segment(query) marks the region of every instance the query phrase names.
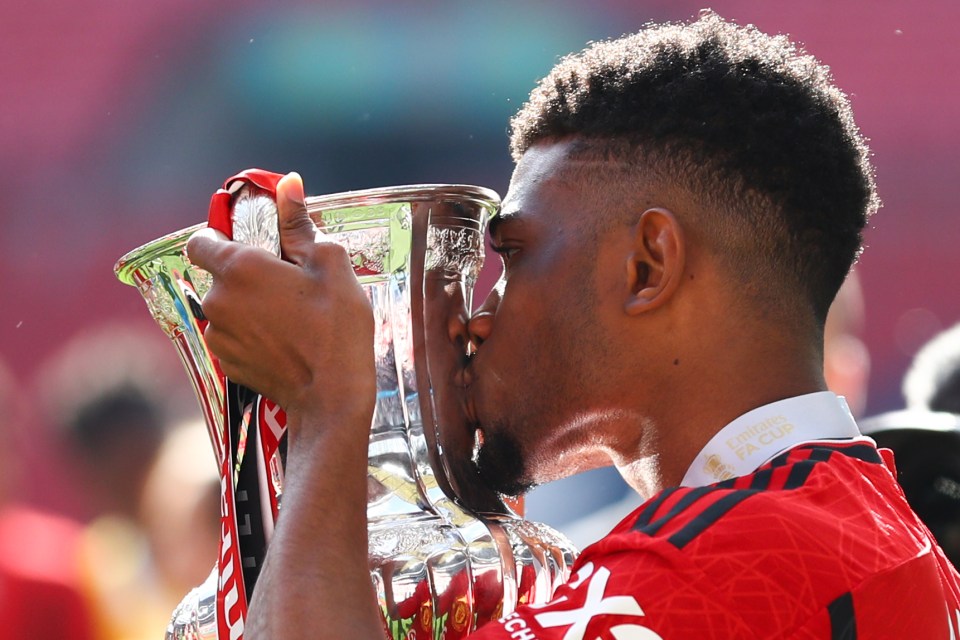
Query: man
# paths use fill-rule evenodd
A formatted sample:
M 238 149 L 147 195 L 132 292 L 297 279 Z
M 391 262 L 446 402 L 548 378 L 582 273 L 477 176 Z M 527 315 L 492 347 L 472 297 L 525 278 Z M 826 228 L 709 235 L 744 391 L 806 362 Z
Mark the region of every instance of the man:
M 897 460 L 898 478 L 908 502 L 932 533 L 947 556 L 955 566 L 960 560 L 960 325 L 955 325 L 933 337 L 917 351 L 904 378 L 902 387 L 906 408 L 869 417 L 862 422 L 862 430 L 880 445 L 893 451 Z
M 956 324 L 933 337 L 918 350 L 904 378 L 903 385 L 903 394 L 908 408 L 960 414 L 960 324 Z
M 483 481 L 506 494 L 611 461 L 647 502 L 580 557 L 573 577 L 545 607 L 526 607 L 475 632 L 478 638 L 749 638 L 949 637 L 957 628 L 958 577 L 906 504 L 884 459 L 858 431 L 842 400 L 826 391 L 822 372 L 823 326 L 828 307 L 860 249 L 862 227 L 877 205 L 868 153 L 843 94 L 831 84 L 827 70 L 780 38 L 772 38 L 706 13 L 695 24 L 651 27 L 636 35 L 598 44 L 557 64 L 513 121 L 512 150 L 518 163 L 500 215 L 491 222 L 491 241 L 504 262 L 504 277 L 466 327 L 477 353 L 463 373 L 467 411 L 482 437 L 477 470 Z M 218 282 L 205 299 L 209 341 L 226 374 L 281 402 L 290 417 L 291 440 L 283 511 L 250 611 L 248 637 L 382 637 L 365 563 L 364 466 L 374 390 L 370 311 L 343 251 L 322 238 L 304 213 L 301 180 L 291 173 L 277 187 L 285 261 L 202 234 L 189 243 L 190 256 Z

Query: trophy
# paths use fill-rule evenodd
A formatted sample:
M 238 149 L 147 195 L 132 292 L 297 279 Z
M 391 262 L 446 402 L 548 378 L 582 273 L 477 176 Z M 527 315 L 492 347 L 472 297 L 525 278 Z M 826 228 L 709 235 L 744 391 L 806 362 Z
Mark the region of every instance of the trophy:
M 499 208 L 499 197 L 488 189 L 463 185 L 412 185 L 307 197 L 307 212 L 327 236 L 345 247 L 374 312 L 377 397 L 369 435 L 367 514 L 370 570 L 387 638 L 462 638 L 482 624 L 510 614 L 518 604 L 546 602 L 567 577 L 576 552 L 568 540 L 550 528 L 518 517 L 500 497 L 477 481 L 472 459 L 476 445 L 464 414 L 456 377 L 467 357 L 466 339 L 452 335 L 450 324 L 469 316 L 473 287 L 482 264 L 485 223 Z M 202 297 L 211 285 L 209 274 L 192 265 L 184 253 L 186 241 L 202 224 L 167 235 L 124 255 L 114 268 L 120 280 L 138 288 L 155 320 L 173 343 L 191 379 L 208 428 L 221 478 L 221 538 L 217 564 L 207 580 L 188 594 L 173 614 L 165 637 L 179 640 L 242 639 L 247 605 L 282 504 L 286 417 L 275 403 L 225 378 L 203 340 Z M 279 175 L 252 169 L 232 178 L 212 198 L 209 223 L 238 241 L 258 245 L 280 256 L 274 191 Z

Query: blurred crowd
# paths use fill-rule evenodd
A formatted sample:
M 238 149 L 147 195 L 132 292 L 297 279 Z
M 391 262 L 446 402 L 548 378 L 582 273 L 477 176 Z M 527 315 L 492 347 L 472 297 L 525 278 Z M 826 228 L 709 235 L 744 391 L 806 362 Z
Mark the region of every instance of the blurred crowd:
M 219 487 L 212 447 L 172 348 L 162 335 L 113 324 L 82 332 L 41 366 L 34 381 L 16 381 L 6 368 L 0 369 L 0 400 L 6 409 L 0 417 L 0 433 L 7 444 L 0 453 L 0 629 L 10 638 L 127 640 L 161 638 L 175 604 L 211 571 L 216 557 L 219 525 Z

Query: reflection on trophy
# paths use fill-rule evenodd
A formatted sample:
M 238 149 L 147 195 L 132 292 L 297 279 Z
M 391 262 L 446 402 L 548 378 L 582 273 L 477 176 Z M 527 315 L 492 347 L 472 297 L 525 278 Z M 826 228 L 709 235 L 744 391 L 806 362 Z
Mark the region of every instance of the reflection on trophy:
M 450 332 L 451 321 L 467 317 L 472 303 L 472 290 L 482 262 L 484 226 L 500 205 L 498 195 L 484 188 L 456 185 L 414 185 L 306 198 L 308 212 L 326 234 L 348 249 L 356 275 L 370 299 L 376 321 L 377 399 L 369 437 L 367 505 L 370 571 L 389 638 L 461 638 L 488 621 L 510 614 L 518 604 L 545 602 L 567 576 L 576 552 L 567 540 L 547 527 L 520 519 L 492 492 L 475 480 L 473 432 L 468 428 L 455 375 L 465 363 L 467 343 Z M 191 265 L 183 252 L 187 239 L 200 225 L 161 238 L 127 254 L 116 264 L 117 277 L 139 289 L 158 324 L 173 341 L 193 383 L 207 423 L 221 477 L 221 541 L 217 565 L 208 579 L 184 598 L 167 629 L 167 639 L 242 638 L 246 607 L 282 504 L 285 416 L 273 402 L 224 378 L 203 340 L 202 296 L 210 286 L 209 275 Z M 254 179 L 231 180 L 217 196 L 228 200 L 234 240 L 261 245 L 279 255 L 275 203 L 258 179 L 264 172 L 240 174 Z

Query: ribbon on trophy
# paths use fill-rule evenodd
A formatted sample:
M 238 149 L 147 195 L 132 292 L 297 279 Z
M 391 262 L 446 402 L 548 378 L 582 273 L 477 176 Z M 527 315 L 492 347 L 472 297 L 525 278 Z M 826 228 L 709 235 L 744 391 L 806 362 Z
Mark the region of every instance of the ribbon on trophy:
M 282 487 L 282 459 L 285 446 L 286 416 L 279 406 L 250 389 L 224 378 L 224 402 L 225 430 L 219 469 L 221 485 L 221 530 L 216 601 L 218 638 L 241 639 L 248 606 L 278 514 Z M 207 226 L 224 234 L 228 239 L 259 246 L 280 256 L 279 234 L 275 201 L 277 184 L 283 175 L 256 169 L 248 169 L 228 179 L 211 198 Z

